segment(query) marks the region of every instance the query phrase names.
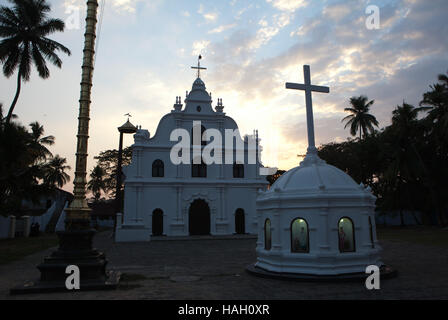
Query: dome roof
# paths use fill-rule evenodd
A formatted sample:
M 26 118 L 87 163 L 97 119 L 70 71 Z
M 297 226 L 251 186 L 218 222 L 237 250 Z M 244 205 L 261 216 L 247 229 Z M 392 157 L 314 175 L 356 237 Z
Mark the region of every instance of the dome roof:
M 204 82 L 199 78 L 198 78 L 194 81 L 193 85 L 192 90 L 205 90 L 206 88 Z
M 203 81 L 199 78 L 198 78 L 194 81 L 191 92 L 188 94 L 187 101 L 205 102 L 210 103 L 211 103 L 211 97 L 207 91 L 206 92 L 206 87 Z
M 359 185 L 347 174 L 341 170 L 333 166 L 329 165 L 315 154 L 307 154 L 305 160 L 297 167 L 290 170 L 281 176 L 264 195 L 267 196 L 274 194 L 296 194 L 302 197 L 306 195 L 326 193 L 333 193 L 353 195 L 368 195 L 373 197 L 370 188 L 366 189 L 363 185 Z

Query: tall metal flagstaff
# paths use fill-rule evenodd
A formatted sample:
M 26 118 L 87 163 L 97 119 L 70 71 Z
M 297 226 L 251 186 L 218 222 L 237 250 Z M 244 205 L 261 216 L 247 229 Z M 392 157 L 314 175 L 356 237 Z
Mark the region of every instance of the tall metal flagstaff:
M 66 226 L 68 230 L 72 230 L 89 228 L 90 220 L 90 210 L 87 204 L 86 197 L 86 183 L 87 185 L 86 174 L 88 151 L 89 127 L 91 96 L 92 80 L 94 67 L 96 31 L 98 0 L 87 0 L 87 11 L 83 61 L 82 68 L 81 88 L 79 104 L 78 131 L 77 137 L 76 164 L 74 184 L 74 199 L 67 211 Z

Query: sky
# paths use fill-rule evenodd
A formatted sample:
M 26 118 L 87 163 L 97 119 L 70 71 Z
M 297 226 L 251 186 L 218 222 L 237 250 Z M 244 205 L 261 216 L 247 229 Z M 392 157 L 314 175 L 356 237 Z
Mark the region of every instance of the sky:
M 446 21 L 448 0 L 348 0 L 344 1 L 330 0 L 224 0 L 220 1 L 172 0 L 100 0 L 104 8 L 98 43 L 92 94 L 88 168 L 90 172 L 95 164 L 93 157 L 102 151 L 118 147 L 118 127 L 126 121 L 124 114 L 131 113 L 133 123 L 154 133 L 161 117 L 172 110 L 176 95 L 184 97 L 195 79 L 195 71 L 189 68 L 196 64 L 198 54 L 203 56 L 202 65 L 208 68 L 201 75 L 216 104 L 218 98 L 222 98 L 226 114 L 236 120 L 242 134 L 250 134 L 257 128 L 263 142 L 263 164 L 287 170 L 298 165 L 307 147 L 305 101 L 303 92 L 285 89 L 285 82 L 303 82 L 303 64 L 311 65 L 312 84 L 330 86 L 330 94 L 313 94 L 316 145 L 347 140 L 350 135 L 341 120 L 352 96 L 366 95 L 376 101 L 370 112 L 377 117 L 381 128 L 390 124 L 391 112 L 404 101 L 418 106 L 422 96 L 437 79 L 437 75 L 448 71 L 448 25 Z M 85 0 L 48 0 L 52 7 L 52 16 L 66 21 L 66 31 L 50 36 L 72 50 L 72 56 L 61 54 L 63 69 L 50 67 L 51 77 L 46 80 L 40 79 L 35 70 L 30 81 L 24 84 L 15 112 L 24 126 L 36 120 L 44 126 L 46 133 L 56 136 L 56 143 L 50 151 L 66 158 L 74 170 L 85 13 Z M 16 90 L 15 76 L 8 79 L 0 75 L 0 101 L 8 109 Z M 368 29 L 365 24 L 372 12 L 365 10 L 371 5 L 379 7 L 380 29 Z M 125 145 L 132 145 L 133 137 L 125 136 Z M 8 5 L 7 0 L 0 0 L 0 5 Z M 71 182 L 64 189 L 72 191 Z

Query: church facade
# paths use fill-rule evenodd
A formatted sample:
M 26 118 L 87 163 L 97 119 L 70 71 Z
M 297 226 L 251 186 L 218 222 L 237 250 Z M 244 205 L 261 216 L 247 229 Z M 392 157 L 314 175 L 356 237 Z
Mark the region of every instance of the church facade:
M 241 137 L 236 122 L 223 112 L 224 107 L 220 98 L 213 111 L 211 94 L 206 91 L 205 83 L 198 77 L 193 84 L 191 92 L 187 93 L 184 108 L 178 96 L 172 111 L 161 119 L 155 135 L 151 137 L 148 131 L 140 128 L 134 136 L 133 152 L 131 164 L 123 169 L 125 177 L 124 209 L 123 216 L 118 218 L 116 233 L 116 242 L 135 241 L 150 241 L 152 236 L 227 235 L 248 233 L 257 234 L 256 198 L 259 191 L 267 188 L 266 176 L 260 174 L 261 164 L 259 154 L 259 138 L 255 137 L 255 158 L 250 161 L 250 137 Z M 173 151 L 181 138 L 176 132 L 192 133 L 197 129 L 201 130 L 200 142 L 190 137 L 188 143 L 192 150 L 185 154 L 185 149 L 174 151 L 175 155 L 190 160 L 177 164 L 173 159 Z M 212 151 L 213 156 L 222 160 L 211 164 L 203 159 L 203 152 L 211 142 L 218 142 L 223 149 Z M 222 141 L 206 137 L 209 131 L 221 134 Z M 233 149 L 229 150 L 227 132 L 235 133 L 231 136 Z M 239 157 L 236 156 L 238 145 L 243 147 Z M 227 158 L 229 153 L 234 156 L 231 163 Z M 202 159 L 197 159 L 198 151 Z M 245 155 L 242 162 L 241 154 Z

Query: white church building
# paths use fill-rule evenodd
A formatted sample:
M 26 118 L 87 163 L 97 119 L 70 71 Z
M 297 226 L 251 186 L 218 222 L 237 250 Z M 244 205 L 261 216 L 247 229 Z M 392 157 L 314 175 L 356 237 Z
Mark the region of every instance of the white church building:
M 251 234 L 257 234 L 256 198 L 259 190 L 267 188 L 268 183 L 265 176 L 260 174 L 261 168 L 258 133 L 255 138 L 239 136 L 237 123 L 223 112 L 224 107 L 221 98 L 213 110 L 211 94 L 206 91 L 205 83 L 200 79 L 200 66 L 198 63 L 198 76 L 185 100 L 185 107 L 181 102 L 181 98 L 177 97 L 172 111 L 161 119 L 156 132 L 153 136 L 146 130 L 140 128 L 134 136 L 134 140 L 131 165 L 123 168 L 125 178 L 124 209 L 123 216 L 117 218 L 116 241 L 120 242 L 137 241 L 150 241 L 152 236 L 173 236 Z M 200 120 L 200 132 L 204 133 L 211 129 L 222 134 L 222 150 L 229 151 L 225 142 L 226 130 L 236 132 L 232 137 L 233 148 L 230 152 L 234 159 L 242 159 L 236 157 L 236 145 L 243 145 L 244 162 L 234 160 L 230 164 L 223 151 L 216 156 L 222 159 L 221 163 L 206 164 L 207 161 L 193 161 L 194 151 L 190 154 L 188 163 L 174 164 L 171 157 L 173 148 L 179 141 L 173 141 L 172 136 L 176 129 L 182 129 L 190 134 L 197 125 Z M 201 141 L 191 139 L 189 143 L 192 147 L 203 151 L 209 143 L 217 140 L 204 141 L 204 135 Z M 249 140 L 255 141 L 255 161 L 250 161 L 251 150 Z M 181 150 L 178 156 L 185 156 Z

